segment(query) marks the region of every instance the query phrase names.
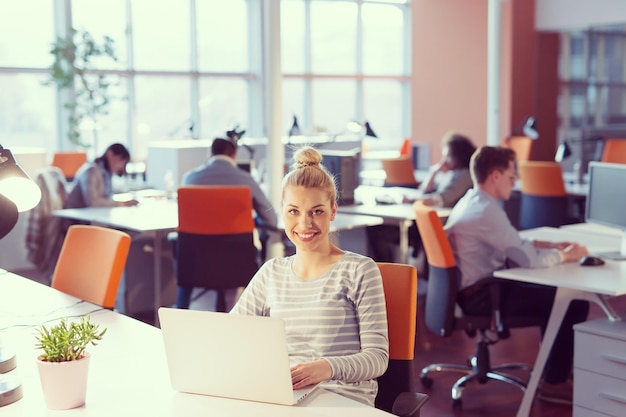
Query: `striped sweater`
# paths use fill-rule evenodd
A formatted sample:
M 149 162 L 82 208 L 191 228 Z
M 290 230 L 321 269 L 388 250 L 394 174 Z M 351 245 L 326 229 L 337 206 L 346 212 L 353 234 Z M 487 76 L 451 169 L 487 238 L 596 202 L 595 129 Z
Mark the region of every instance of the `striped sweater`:
M 329 270 L 316 279 L 305 281 L 295 276 L 292 270 L 293 257 L 275 258 L 265 263 L 254 276 L 230 313 L 279 317 L 285 321 L 291 365 L 323 358 L 331 364 L 332 379 L 321 384 L 323 388 L 373 406 L 377 391 L 376 378 L 386 371 L 388 360 L 388 345 L 386 309 L 381 277 L 378 267 L 370 258 L 347 251 L 344 256 Z

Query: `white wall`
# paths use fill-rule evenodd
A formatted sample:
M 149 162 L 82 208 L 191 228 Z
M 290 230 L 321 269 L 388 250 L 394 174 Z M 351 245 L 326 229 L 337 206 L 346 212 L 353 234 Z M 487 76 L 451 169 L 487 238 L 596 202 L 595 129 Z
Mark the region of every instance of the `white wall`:
M 535 23 L 537 30 L 546 30 L 550 31 L 567 29 L 584 28 L 594 25 L 617 24 L 626 24 L 626 0 L 536 0 L 536 8 Z

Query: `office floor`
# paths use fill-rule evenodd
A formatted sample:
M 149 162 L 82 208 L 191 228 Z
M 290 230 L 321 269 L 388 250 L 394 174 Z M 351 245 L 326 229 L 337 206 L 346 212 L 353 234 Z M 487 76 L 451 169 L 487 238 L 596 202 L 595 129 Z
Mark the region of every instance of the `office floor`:
M 423 317 L 424 295 L 420 290 L 418 314 L 418 324 L 414 365 L 417 391 L 429 393 L 430 398 L 422 410 L 422 417 L 514 417 L 522 397 L 522 391 L 518 388 L 496 381 L 489 381 L 486 385 L 474 384 L 467 386 L 463 393 L 463 405 L 461 410 L 453 410 L 450 397 L 450 388 L 459 375 L 450 373 L 433 375 L 434 383 L 433 387 L 427 390 L 422 387 L 419 381 L 420 369 L 428 364 L 440 362 L 462 364 L 475 351 L 475 339 L 471 339 L 464 334 L 457 332 L 448 338 L 443 338 L 429 332 L 420 317 Z M 532 363 L 536 357 L 540 343 L 539 330 L 534 328 L 512 330 L 511 338 L 500 342 L 490 348 L 492 364 L 508 362 L 521 362 Z M 549 404 L 536 399 L 530 417 L 571 417 L 572 413 L 571 406 Z M 214 294 L 210 292 L 203 293 L 199 291 L 193 294 L 198 297 L 191 303 L 191 308 L 202 309 L 211 309 L 214 304 Z M 626 297 L 620 297 L 612 300 L 611 304 L 619 311 L 626 311 Z M 42 277 L 35 271 L 26 270 L 14 272 L 42 282 Z M 603 317 L 602 311 L 596 306 L 592 305 L 589 319 Z M 150 323 L 153 317 L 151 311 L 137 318 Z M 517 373 L 521 377 L 527 377 L 522 373 Z M 418 284 L 423 287 L 423 281 Z

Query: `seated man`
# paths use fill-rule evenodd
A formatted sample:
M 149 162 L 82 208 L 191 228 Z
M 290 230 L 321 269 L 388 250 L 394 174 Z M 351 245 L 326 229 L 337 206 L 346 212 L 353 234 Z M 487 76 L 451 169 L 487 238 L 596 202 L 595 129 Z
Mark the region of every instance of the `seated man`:
M 472 156 L 470 167 L 474 185 L 454 207 L 446 223 L 446 229 L 461 275 L 461 289 L 458 302 L 466 313 L 489 314 L 491 310 L 489 288 L 475 284 L 481 279 L 492 275 L 494 271 L 507 267 L 507 262 L 526 268 L 536 268 L 549 267 L 560 263 L 577 261 L 588 253 L 586 248 L 575 243 L 567 242 L 556 243 L 524 240 L 510 222 L 500 203 L 510 197 L 516 179 L 515 164 L 515 152 L 510 148 L 484 146 Z M 574 338 L 573 325 L 586 320 L 589 308 L 588 302 L 577 300 L 572 302 L 565 316 L 547 361 L 538 396 L 545 401 L 571 405 L 572 397 L 572 381 L 568 379 L 572 367 Z M 556 292 L 556 287 L 503 280 L 501 296 L 502 314 L 543 316 L 542 335 L 545 330 Z
M 259 226 L 264 226 L 271 229 L 277 227 L 277 215 L 272 205 L 258 184 L 250 174 L 238 168 L 236 162 L 237 143 L 234 139 L 215 138 L 211 146 L 211 156 L 207 163 L 184 174 L 181 185 L 244 185 L 250 188 L 253 201 L 253 206 L 255 213 L 255 223 Z M 192 288 L 179 286 L 177 304 L 177 308 L 189 308 Z M 261 242 L 267 241 L 267 237 L 261 236 Z M 232 299 L 234 295 L 226 293 Z
M 476 148 L 468 138 L 462 135 L 450 132 L 442 138 L 442 159 L 432 167 L 428 176 L 420 185 L 419 189 L 424 193 L 421 200 L 427 205 L 442 207 L 453 207 L 456 203 L 472 185 L 472 181 L 469 169 L 470 158 Z M 377 261 L 384 262 L 395 262 L 394 245 L 399 244 L 399 230 L 397 226 L 383 225 L 367 227 L 368 239 L 372 249 L 372 258 Z M 409 230 L 409 242 L 414 249 L 414 257 L 421 245 L 417 228 L 414 223 Z

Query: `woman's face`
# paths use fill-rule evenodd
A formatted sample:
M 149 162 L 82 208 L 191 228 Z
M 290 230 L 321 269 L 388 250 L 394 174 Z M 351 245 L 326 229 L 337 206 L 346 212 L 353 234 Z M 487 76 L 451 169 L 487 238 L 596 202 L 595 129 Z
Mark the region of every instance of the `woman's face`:
M 330 222 L 335 218 L 338 204 L 330 199 L 326 191 L 314 188 L 308 188 L 301 186 L 287 186 L 283 192 L 282 212 L 286 235 L 295 246 L 297 251 L 312 251 L 325 248 L 329 243 Z
M 124 174 L 126 165 L 128 161 L 127 159 L 122 157 L 121 155 L 117 155 L 113 153 L 110 149 L 107 154 L 108 165 L 111 173 L 120 176 Z
M 456 161 L 452 155 L 451 156 L 450 150 L 448 146 L 445 146 L 442 150 L 442 156 L 445 162 L 449 169 L 455 169 L 456 167 Z

